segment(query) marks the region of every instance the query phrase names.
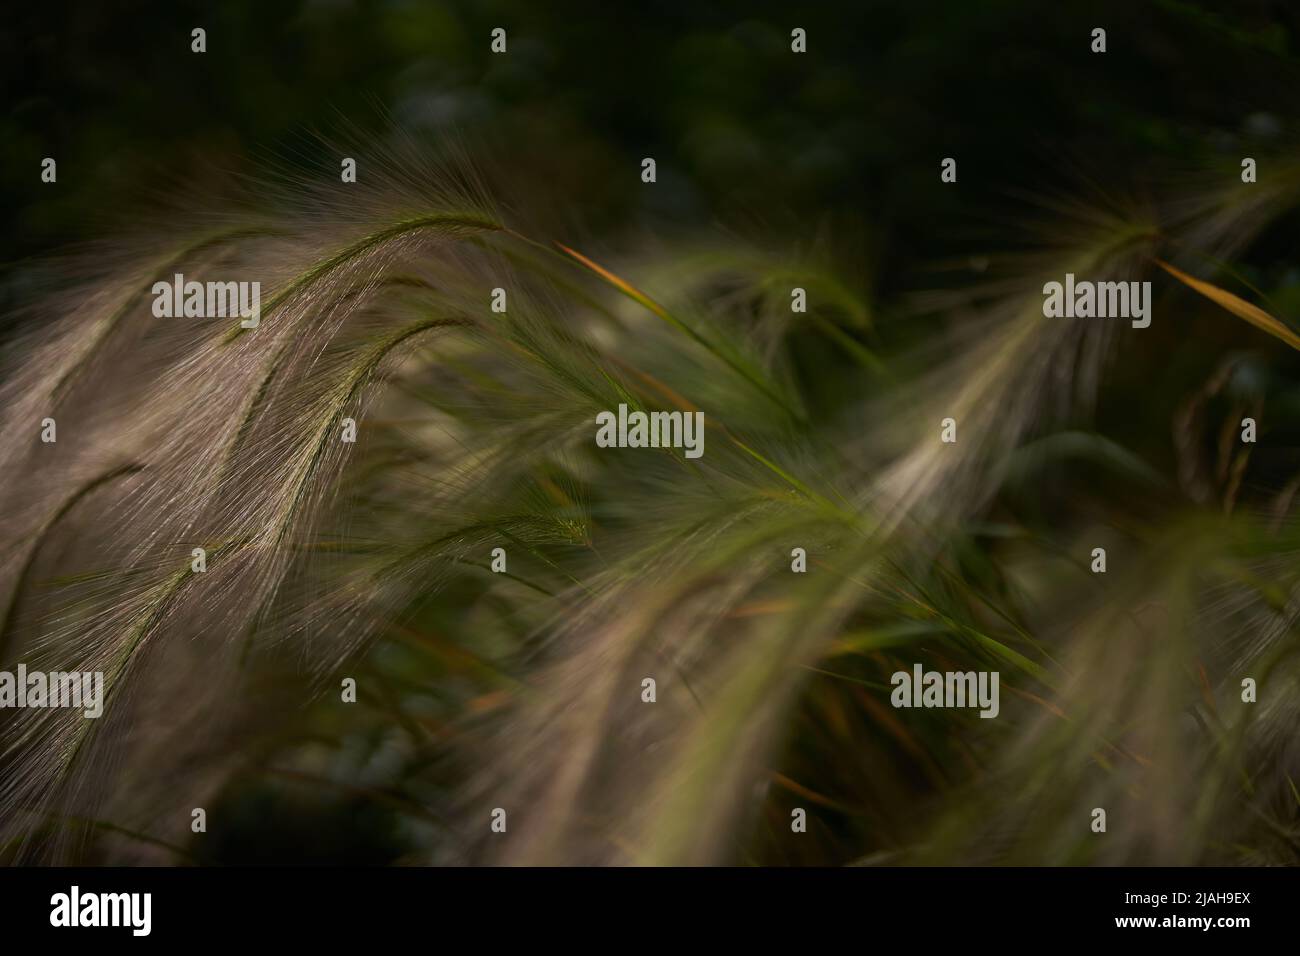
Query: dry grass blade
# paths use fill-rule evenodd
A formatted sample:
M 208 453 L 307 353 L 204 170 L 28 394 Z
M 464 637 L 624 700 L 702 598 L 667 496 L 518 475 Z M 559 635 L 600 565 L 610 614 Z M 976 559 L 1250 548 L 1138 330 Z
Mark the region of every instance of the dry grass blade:
M 629 282 L 580 253 L 556 241 L 555 246 L 567 256 L 594 273 L 613 287 L 663 320 L 686 334 L 760 391 L 768 399 L 797 420 L 801 417 L 794 409 L 753 371 L 711 342 L 694 328 L 683 321 Z
M 1300 351 L 1300 337 L 1280 321 L 1258 307 L 1221 288 L 1188 275 L 1160 259 L 1155 259 L 1156 264 L 1181 282 L 1217 304 L 1260 329 L 1267 332 Z

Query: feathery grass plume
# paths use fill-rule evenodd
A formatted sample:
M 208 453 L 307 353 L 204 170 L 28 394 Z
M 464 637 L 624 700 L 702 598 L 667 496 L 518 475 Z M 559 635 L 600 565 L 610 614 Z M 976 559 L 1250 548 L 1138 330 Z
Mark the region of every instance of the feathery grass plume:
M 4 410 L 5 606 L 0 662 L 105 672 L 107 706 L 100 722 L 57 711 L 0 712 L 0 852 L 12 859 L 217 861 L 239 838 L 227 830 L 192 838 L 187 807 L 208 806 L 213 826 L 260 802 L 364 807 L 382 859 L 410 862 L 611 863 L 830 862 L 1159 863 L 1296 861 L 1295 612 L 1289 484 L 1300 465 L 1223 444 L 1242 399 L 1216 348 L 1187 356 L 1166 400 L 1116 402 L 1113 382 L 1148 381 L 1165 357 L 1145 343 L 1207 327 L 1272 369 L 1248 395 L 1288 429 L 1286 316 L 1227 289 L 1204 258 L 1248 252 L 1250 237 L 1294 209 L 1294 194 L 1276 191 L 1258 214 L 1174 195 L 1135 211 L 1098 212 L 1082 202 L 1050 206 L 1051 237 L 997 261 L 981 286 L 883 302 L 831 255 L 687 236 L 645 255 L 630 238 L 601 246 L 504 217 L 463 162 L 440 166 L 402 143 L 344 191 L 282 180 L 244 220 L 217 215 L 187 236 L 153 237 L 105 265 L 55 264 L 68 289 L 44 302 L 10 350 Z M 257 330 L 230 319 L 154 319 L 143 289 L 180 268 L 258 279 L 266 290 Z M 1094 280 L 1151 280 L 1163 296 L 1153 328 L 1043 317 L 1042 284 L 1069 271 Z M 1005 697 L 994 721 L 967 710 L 894 710 L 890 676 L 919 662 L 929 670 L 998 670 Z M 595 416 L 621 404 L 645 411 L 704 411 L 706 453 L 596 447 Z M 1100 541 L 1112 554 L 1107 575 L 1090 574 L 1087 556 Z M 35 439 L 45 413 L 59 420 L 56 445 Z M 508 838 L 488 831 L 491 808 L 508 809 Z M 1087 826 L 1095 806 L 1111 812 L 1105 839 Z M 359 680 L 356 705 L 337 702 L 343 676 Z M 809 290 L 809 312 L 790 312 L 792 286 Z M 808 833 L 790 833 L 791 808 L 809 810 Z M 1242 677 L 1258 681 L 1259 703 L 1239 702 Z M 957 443 L 940 442 L 940 421 L 957 420 Z M 807 573 L 791 571 L 792 548 L 807 550 Z M 356 445 L 340 441 L 344 419 L 359 423 Z M 507 310 L 489 309 L 492 289 L 507 290 Z
M 267 610 L 290 569 L 289 537 L 311 538 L 311 521 L 332 493 L 345 450 L 337 429 L 343 417 L 362 418 L 377 375 L 419 334 L 439 330 L 455 319 L 426 319 L 400 328 L 379 313 L 367 323 L 353 321 L 387 274 L 447 243 L 501 227 L 479 198 L 448 179 L 435 188 L 408 169 L 419 188 L 358 190 L 345 218 L 293 194 L 276 198 L 291 210 L 274 234 L 252 226 L 172 242 L 177 251 L 156 257 L 168 268 L 216 267 L 260 282 L 269 290 L 258 334 L 231 340 L 229 319 L 155 319 L 142 292 L 159 275 L 138 269 L 69 297 L 79 306 L 33 334 L 36 361 L 22 365 L 12 389 L 23 398 L 6 406 L 8 510 L 31 516 L 31 528 L 67 532 L 63 518 L 73 504 L 84 510 L 87 484 L 101 484 L 114 457 L 127 459 L 140 474 L 78 531 L 74 563 L 99 558 L 94 587 L 63 589 L 44 620 L 20 630 L 12 612 L 22 596 L 14 592 L 5 624 L 6 659 L 59 653 L 62 666 L 105 673 L 107 715 L 103 724 L 55 711 L 14 711 L 10 737 L 24 746 L 5 752 L 9 771 L 0 794 L 6 808 L 32 814 L 51 811 L 91 818 L 107 795 L 131 805 L 104 777 L 109 768 L 180 722 L 149 721 L 144 734 L 128 733 L 154 697 L 194 683 L 193 709 L 231 697 L 235 685 L 221 686 L 222 661 Z M 7 576 L 23 586 L 46 534 L 18 534 L 6 547 Z M 208 648 L 182 669 L 158 671 L 152 660 L 179 656 L 160 646 L 188 640 Z M 129 333 L 133 347 L 108 369 L 95 367 L 90 351 L 113 348 Z M 45 412 L 59 422 L 61 441 L 40 446 L 32 429 Z M 189 569 L 193 547 L 205 547 L 213 567 L 201 574 Z M 94 374 L 93 403 L 76 404 L 76 393 L 93 394 L 77 377 Z M 69 340 L 85 346 L 63 362 L 50 361 Z M 179 763 L 189 748 L 173 752 Z

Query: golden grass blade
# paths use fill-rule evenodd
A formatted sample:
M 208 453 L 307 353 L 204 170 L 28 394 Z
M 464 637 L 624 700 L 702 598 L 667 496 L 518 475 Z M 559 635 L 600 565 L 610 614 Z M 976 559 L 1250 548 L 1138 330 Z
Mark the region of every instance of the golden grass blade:
M 793 409 L 754 372 L 710 341 L 700 333 L 633 285 L 589 258 L 559 242 L 554 242 L 555 246 L 565 255 L 594 273 L 607 283 L 663 320 L 686 334 L 750 383 L 764 395 L 798 421 L 802 417 Z
M 1156 264 L 1181 282 L 1217 304 L 1260 329 L 1278 338 L 1295 349 L 1300 350 L 1300 336 L 1277 319 L 1258 307 L 1223 289 L 1188 275 L 1159 259 L 1155 259 Z

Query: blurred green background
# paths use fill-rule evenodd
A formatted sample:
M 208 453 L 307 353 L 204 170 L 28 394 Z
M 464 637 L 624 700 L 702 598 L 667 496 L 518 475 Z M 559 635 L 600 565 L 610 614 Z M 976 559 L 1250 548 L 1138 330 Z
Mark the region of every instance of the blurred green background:
M 1252 0 L 1227 5 L 1189 2 L 933 2 L 828 4 L 663 2 L 647 8 L 597 2 L 425 2 L 414 0 L 233 1 L 220 3 L 43 3 L 14 5 L 7 13 L 0 59 L 6 97 L 0 201 L 9 224 L 0 261 L 8 263 L 97 233 L 131 215 L 143 199 L 209 169 L 251 170 L 264 160 L 305 164 L 303 132 L 389 127 L 434 140 L 457 138 L 498 158 L 516 176 L 555 196 L 583 196 L 581 208 L 555 211 L 597 234 L 622 225 L 709 222 L 806 236 L 811 223 L 847 221 L 870 247 L 875 282 L 890 288 L 913 263 L 969 248 L 972 237 L 953 227 L 1005 207 L 1009 189 L 1069 190 L 1086 181 L 1118 194 L 1140 189 L 1147 170 L 1216 151 L 1231 154 L 1281 135 L 1295 109 L 1297 33 L 1300 11 L 1294 4 Z M 932 189 L 943 156 L 960 158 L 959 189 Z M 659 189 L 638 189 L 641 157 L 658 158 Z M 492 55 L 488 35 L 498 25 L 509 31 L 509 56 Z M 1088 50 L 1094 26 L 1108 29 L 1109 49 L 1102 59 Z M 791 55 L 789 35 L 795 25 L 808 30 L 808 55 Z M 58 184 L 39 182 L 44 156 L 59 160 Z M 190 29 L 207 29 L 207 53 L 190 53 Z

